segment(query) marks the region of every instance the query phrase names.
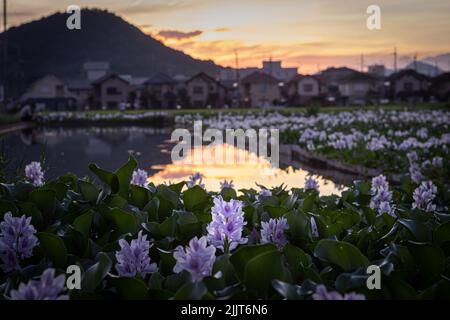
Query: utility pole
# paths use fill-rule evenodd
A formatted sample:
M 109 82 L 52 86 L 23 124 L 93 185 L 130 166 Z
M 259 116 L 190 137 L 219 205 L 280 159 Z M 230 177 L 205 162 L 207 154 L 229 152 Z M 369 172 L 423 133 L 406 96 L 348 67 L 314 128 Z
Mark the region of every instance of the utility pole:
M 413 60 L 413 66 L 415 71 L 417 72 L 417 51 L 414 55 Z
M 365 55 L 361 54 L 360 68 L 360 72 L 364 72 L 364 56 Z
M 3 101 L 4 111 L 6 111 L 7 107 L 7 84 L 8 80 L 7 65 L 7 32 L 6 34 L 7 28 L 7 0 L 3 0 L 3 41 L 2 45 L 3 49 L 2 51 L 3 61 L 3 66 L 2 70 L 3 72 L 2 76 L 3 84 Z
M 235 61 L 236 77 L 236 81 L 238 84 L 240 79 L 239 68 L 239 61 L 238 52 L 239 51 L 235 50 Z
M 398 48 L 394 47 L 394 65 L 393 63 L 394 67 L 394 71 L 396 74 L 397 70 L 397 49 Z

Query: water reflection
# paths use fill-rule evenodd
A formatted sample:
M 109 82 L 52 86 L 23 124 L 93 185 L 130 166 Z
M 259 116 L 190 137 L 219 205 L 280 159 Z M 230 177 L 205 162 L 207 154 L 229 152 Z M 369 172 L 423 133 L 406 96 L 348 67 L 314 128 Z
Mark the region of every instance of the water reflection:
M 201 172 L 205 177 L 204 181 L 208 190 L 219 190 L 221 181 L 225 179 L 234 181 L 235 188 L 257 188 L 255 182 L 269 187 L 278 186 L 283 183 L 289 187 L 302 187 L 307 176 L 312 172 L 321 174 L 315 177 L 319 180 L 321 195 L 340 193 L 340 185 L 333 182 L 343 183 L 326 172 L 305 167 L 298 163 L 293 166 L 304 168 L 297 171 L 291 167 L 292 162 L 287 162 L 286 169 L 272 168 L 268 161 L 248 152 L 230 146 L 198 149 L 194 149 L 181 161 L 172 163 L 171 152 L 174 144 L 169 140 L 172 129 L 168 128 L 154 128 L 134 126 L 124 127 L 106 127 L 40 128 L 17 131 L 0 137 L 4 157 L 9 162 L 4 169 L 7 175 L 11 178 L 18 172 L 22 173 L 25 164 L 45 158 L 45 175 L 48 180 L 69 172 L 73 172 L 79 176 L 92 175 L 88 169 L 88 165 L 93 162 L 108 170 L 114 170 L 126 162 L 129 153 L 133 153 L 139 161 L 140 168 L 148 171 L 151 181 L 157 184 L 169 181 L 176 182 L 188 179 L 194 172 Z M 229 152 L 233 152 L 238 160 L 241 155 L 247 160 L 243 163 L 231 164 L 214 162 L 214 155 L 221 154 L 225 156 Z M 189 163 L 188 159 L 198 153 L 204 162 L 197 164 Z
M 303 187 L 306 178 L 311 175 L 309 171 L 298 169 L 294 169 L 290 166 L 285 170 L 278 168 L 273 168 L 269 161 L 263 158 L 251 154 L 246 150 L 242 150 L 226 144 L 209 147 L 193 147 L 184 159 L 168 164 L 155 165 L 152 168 L 159 171 L 149 178 L 149 181 L 158 184 L 170 181 L 175 183 L 180 181 L 187 180 L 190 175 L 197 172 L 201 173 L 204 177 L 203 181 L 207 190 L 216 191 L 220 191 L 220 183 L 225 179 L 232 180 L 236 189 L 249 188 L 257 188 L 256 183 L 269 187 L 273 187 L 284 184 L 290 187 Z M 342 186 L 320 176 L 313 176 L 318 180 L 320 187 L 321 195 L 340 194 L 342 190 Z M 227 154 L 233 154 L 235 160 L 234 164 L 224 161 Z M 204 159 L 201 162 L 195 161 L 195 159 Z M 243 162 L 237 161 L 237 159 L 246 159 Z

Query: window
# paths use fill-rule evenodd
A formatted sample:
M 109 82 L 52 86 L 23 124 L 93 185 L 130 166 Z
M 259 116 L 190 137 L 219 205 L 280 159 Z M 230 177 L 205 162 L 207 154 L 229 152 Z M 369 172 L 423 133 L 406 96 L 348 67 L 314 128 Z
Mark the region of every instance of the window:
M 304 84 L 303 86 L 303 90 L 304 92 L 308 92 L 309 93 L 313 91 L 313 85 L 311 84 Z
M 201 86 L 195 86 L 193 89 L 193 93 L 196 94 L 203 94 L 203 87 Z
M 413 83 L 411 82 L 408 82 L 404 83 L 404 90 L 407 91 L 412 91 L 413 89 Z
M 121 93 L 118 89 L 117 87 L 107 87 L 106 92 L 107 95 L 120 95 Z

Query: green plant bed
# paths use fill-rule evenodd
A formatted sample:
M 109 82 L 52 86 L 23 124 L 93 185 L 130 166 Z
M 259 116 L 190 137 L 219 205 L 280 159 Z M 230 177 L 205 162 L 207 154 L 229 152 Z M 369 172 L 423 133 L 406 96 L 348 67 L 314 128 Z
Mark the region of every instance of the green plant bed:
M 434 210 L 412 209 L 412 195 L 416 185 L 405 179 L 400 187 L 393 189 L 392 202 L 395 206 L 395 214 L 379 214 L 370 208 L 371 186 L 369 182 L 357 182 L 340 196 L 320 196 L 317 191 L 298 188 L 290 190 L 280 187 L 271 190 L 271 195 L 262 196 L 255 190 L 235 190 L 225 187 L 220 194 L 206 191 L 199 186 L 188 188 L 184 183 L 156 186 L 151 183 L 145 187 L 129 184 L 138 163 L 131 157 L 129 162 L 114 172 L 105 171 L 92 164 L 89 168 L 99 177 L 95 182 L 68 174 L 37 187 L 20 178 L 12 183 L 2 183 L 0 189 L 0 222 L 10 213 L 13 217 L 30 216 L 38 241 L 29 258 L 19 258 L 20 268 L 6 272 L 0 270 L 0 294 L 8 298 L 21 284 L 41 275 L 46 268 L 54 268 L 57 274 L 65 275 L 68 265 L 79 265 L 82 275 L 81 288 L 66 292 L 71 299 L 269 299 L 312 299 L 319 285 L 324 285 L 331 291 L 363 294 L 366 299 L 421 299 L 450 298 L 450 216 L 448 209 L 450 195 L 448 189 L 438 184 Z M 207 235 L 219 194 L 226 201 L 237 200 L 244 219 L 241 242 L 234 247 L 226 241 L 223 250 L 215 248 L 210 272 L 195 280 L 189 271 L 177 270 L 174 253 L 179 245 L 184 248 L 195 237 L 200 238 Z M 132 276 L 119 276 L 117 254 L 123 243 L 137 238 L 138 234 L 150 240 L 151 246 L 144 258 L 150 258 L 152 271 Z M 285 219 L 289 229 L 284 231 L 285 243 L 262 243 L 262 225 L 270 219 Z M 370 264 L 380 267 L 381 289 L 369 290 L 366 285 L 367 276 L 366 269 Z

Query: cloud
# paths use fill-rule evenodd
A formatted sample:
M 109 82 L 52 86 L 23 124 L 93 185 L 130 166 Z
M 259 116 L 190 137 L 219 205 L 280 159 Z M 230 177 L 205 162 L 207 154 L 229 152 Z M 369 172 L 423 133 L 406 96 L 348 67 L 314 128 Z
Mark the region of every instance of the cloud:
M 198 30 L 187 32 L 185 32 L 177 30 L 161 30 L 156 34 L 157 36 L 165 39 L 169 39 L 184 40 L 194 38 L 200 36 L 203 32 L 204 31 Z
M 218 28 L 214 29 L 214 32 L 227 32 L 231 31 L 231 29 L 227 27 L 221 27 L 223 28 Z

